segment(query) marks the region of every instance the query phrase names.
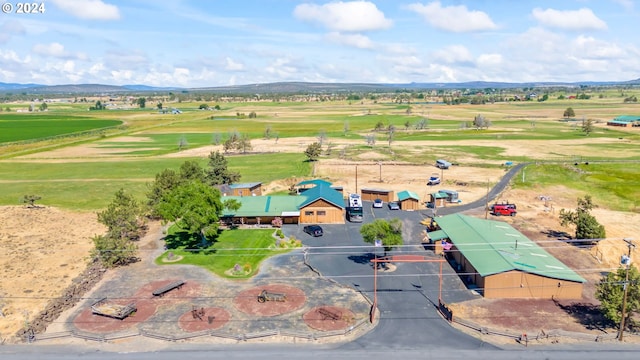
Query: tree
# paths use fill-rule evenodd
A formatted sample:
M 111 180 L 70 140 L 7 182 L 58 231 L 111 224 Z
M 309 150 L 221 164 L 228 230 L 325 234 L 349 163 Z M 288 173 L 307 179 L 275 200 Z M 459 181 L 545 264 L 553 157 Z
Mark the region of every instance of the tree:
M 141 97 L 136 100 L 136 104 L 141 108 L 145 108 L 146 104 L 146 99 L 143 97 Z
M 574 109 L 571 108 L 573 107 L 569 107 L 566 109 L 565 110 L 563 114 L 563 117 L 567 118 L 571 118 L 575 117 L 575 113 Z
M 136 261 L 137 245 L 128 239 L 122 238 L 114 238 L 108 235 L 97 235 L 93 237 L 94 248 L 92 251 L 92 256 L 97 259 L 106 267 L 113 267 L 126 265 Z
M 48 106 L 46 102 L 42 102 L 39 107 L 39 111 L 46 111 L 48 108 Z
M 308 161 L 317 161 L 320 155 L 322 150 L 322 145 L 318 142 L 314 142 L 308 146 L 304 152 L 308 159 Z
M 148 184 L 147 201 L 147 205 L 153 217 L 158 217 L 157 206 L 164 196 L 165 196 L 182 183 L 182 180 L 177 172 L 171 169 L 166 169 L 157 174 L 156 174 L 154 183 Z
M 188 147 L 188 142 L 185 136 L 183 135 L 179 138 L 178 145 L 178 150 L 180 151 L 185 148 Z
M 590 195 L 585 195 L 585 198 L 577 198 L 577 207 L 575 211 L 561 209 L 559 217 L 563 227 L 569 224 L 576 226 L 575 237 L 577 239 L 601 239 L 606 237 L 605 229 L 590 212 L 595 206 L 593 203 Z
M 412 123 L 408 120 L 404 123 L 405 131 L 406 131 L 410 128 L 411 124 Z
M 374 129 L 374 131 L 380 131 L 384 129 L 384 127 L 385 127 L 383 122 L 382 121 L 378 121 L 375 126 Z
M 105 266 L 110 267 L 125 265 L 135 261 L 136 259 L 137 245 L 132 241 L 138 239 L 142 232 L 143 225 L 141 208 L 133 196 L 126 193 L 121 189 L 115 193 L 114 199 L 108 206 L 106 210 L 98 213 L 98 221 L 107 226 L 107 233 L 103 235 L 98 235 L 93 238 L 94 246 L 92 254 L 100 260 Z
M 605 317 L 615 323 L 620 325 L 622 314 L 622 307 L 624 291 L 624 284 L 627 269 L 622 267 L 613 272 L 610 272 L 602 278 L 596 288 L 595 296 L 601 302 L 600 309 Z M 640 311 L 640 273 L 636 267 L 629 266 L 629 279 L 627 291 L 627 299 L 625 313 L 625 324 L 631 324 L 631 317 L 633 313 Z
M 318 141 L 321 147 L 323 145 L 327 138 L 326 132 L 324 130 L 320 130 L 317 136 Z
M 143 223 L 142 218 L 142 210 L 139 204 L 132 195 L 128 194 L 122 188 L 116 192 L 113 200 L 104 211 L 97 213 L 98 221 L 107 227 L 107 235 L 113 239 L 124 238 L 130 240 L 136 240 L 141 236 Z
M 188 160 L 183 163 L 180 168 L 179 175 L 181 184 L 187 181 L 194 181 L 206 182 L 206 175 L 204 170 L 200 164 L 196 161 L 192 160 Z
M 389 220 L 379 219 L 367 224 L 362 225 L 360 231 L 364 241 L 371 244 L 375 244 L 376 240 L 380 240 L 385 252 L 391 251 L 394 246 L 403 245 L 402 232 L 402 223 L 400 219 L 395 218 Z
M 590 118 L 588 119 L 584 119 L 582 125 L 582 131 L 586 134 L 584 135 L 588 136 L 593 132 L 594 128 L 594 120 Z
M 241 202 L 236 199 L 227 199 L 223 201 L 223 208 L 233 212 L 235 212 L 241 208 L 242 204 Z
M 208 104 L 204 103 L 200 104 L 198 108 L 201 110 L 208 110 L 209 108 Z
M 210 153 L 209 158 L 208 167 L 205 171 L 206 180 L 209 185 L 232 184 L 240 180 L 240 174 L 236 172 L 230 172 L 228 169 L 228 165 L 227 160 L 224 155 L 217 151 Z
M 35 204 L 36 201 L 41 199 L 41 197 L 37 195 L 24 195 L 22 200 L 22 204 L 23 203 L 27 204 L 27 207 L 33 208 L 37 207 Z
M 268 140 L 269 139 L 271 138 L 272 134 L 272 130 L 271 125 L 267 125 L 265 128 L 264 133 L 264 138 Z
M 478 115 L 474 117 L 473 124 L 473 126 L 477 129 L 488 128 L 491 124 L 492 123 L 481 114 L 478 114 Z
M 157 104 L 157 108 L 160 110 L 164 109 L 163 108 L 163 106 L 162 102 L 158 102 Z
M 199 234 L 203 239 L 207 238 L 211 239 L 217 236 L 219 217 L 223 210 L 223 206 L 220 200 L 221 196 L 220 191 L 199 181 L 191 181 L 180 185 L 164 197 L 158 205 L 158 211 L 162 218 L 166 220 L 175 222 L 181 229 L 187 231 L 192 234 Z
M 241 151 L 242 153 L 246 153 L 248 151 L 252 150 L 251 140 L 250 139 L 248 135 L 244 134 L 243 134 L 239 140 L 237 145 L 237 149 Z

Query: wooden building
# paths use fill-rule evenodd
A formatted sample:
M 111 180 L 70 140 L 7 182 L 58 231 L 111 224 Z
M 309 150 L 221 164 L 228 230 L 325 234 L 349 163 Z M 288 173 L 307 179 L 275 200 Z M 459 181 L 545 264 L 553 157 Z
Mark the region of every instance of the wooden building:
M 399 191 L 397 195 L 398 197 L 398 201 L 402 210 L 417 210 L 421 208 L 420 203 L 420 198 L 415 192 L 407 190 Z
M 320 184 L 308 189 L 298 195 L 250 196 L 227 196 L 222 198 L 223 201 L 227 199 L 234 199 L 241 203 L 240 209 L 233 211 L 226 208 L 223 212 L 223 220 L 229 223 L 240 224 L 269 224 L 277 217 L 281 218 L 285 224 L 337 223 L 345 223 L 345 205 L 342 193 L 321 182 Z
M 381 189 L 367 188 L 361 188 L 361 196 L 363 201 L 373 201 L 376 199 L 380 199 L 387 203 L 394 200 L 394 191 L 392 190 Z
M 438 229 L 427 233 L 427 238 L 432 240 L 435 251 L 443 251 L 446 257 L 468 286 L 476 288 L 487 298 L 533 298 L 576 299 L 582 298 L 583 284 L 587 281 L 506 222 L 480 219 L 460 214 L 452 214 L 437 218 Z

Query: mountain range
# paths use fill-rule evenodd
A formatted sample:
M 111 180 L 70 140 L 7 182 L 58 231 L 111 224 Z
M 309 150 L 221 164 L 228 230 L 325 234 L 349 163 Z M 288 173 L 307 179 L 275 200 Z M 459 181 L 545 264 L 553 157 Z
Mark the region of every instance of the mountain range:
M 75 84 L 55 85 L 8 83 L 0 82 L 0 92 L 18 92 L 28 94 L 82 94 L 115 93 L 168 92 L 199 92 L 241 94 L 280 93 L 324 93 L 347 92 L 374 92 L 395 91 L 400 89 L 413 90 L 452 89 L 499 89 L 557 87 L 606 86 L 640 86 L 640 79 L 625 81 L 591 82 L 525 82 L 521 83 L 509 82 L 492 82 L 480 81 L 449 83 L 440 82 L 436 83 L 417 83 L 395 84 L 369 83 L 324 83 L 302 82 L 281 82 L 241 85 L 192 88 L 170 87 L 158 87 L 143 85 L 123 85 L 119 86 L 99 84 Z

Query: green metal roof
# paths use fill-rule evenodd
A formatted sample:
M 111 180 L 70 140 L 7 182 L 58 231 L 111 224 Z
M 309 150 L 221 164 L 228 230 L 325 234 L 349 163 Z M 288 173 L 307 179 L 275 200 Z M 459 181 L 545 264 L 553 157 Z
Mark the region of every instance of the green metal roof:
M 302 181 L 296 184 L 297 186 L 312 185 L 324 185 L 329 186 L 333 183 L 320 179 L 315 179 L 311 180 L 308 180 Z
M 444 239 L 448 237 L 448 235 L 442 230 L 436 230 L 434 231 L 428 232 L 427 234 L 430 240 L 436 241 Z
M 398 192 L 397 195 L 399 201 L 403 201 L 407 199 L 414 199 L 419 201 L 421 199 L 420 198 L 415 192 L 408 190 L 405 190 Z
M 299 205 L 299 209 L 300 208 L 304 207 L 313 202 L 319 200 L 317 199 L 322 199 L 342 209 L 345 207 L 345 202 L 342 193 L 332 188 L 326 184 L 319 183 L 319 184 L 312 188 L 304 192 L 301 196 L 307 198 Z
M 247 188 L 252 188 L 256 186 L 261 185 L 261 182 L 253 182 L 251 183 L 244 183 L 232 184 L 228 186 L 232 189 Z
M 431 196 L 435 199 L 443 199 L 448 197 L 448 194 L 441 192 L 436 192 L 431 194 Z
M 640 121 L 640 116 L 626 115 L 620 115 L 613 119 L 615 121 L 621 123 L 627 123 L 631 122 Z
M 228 199 L 235 199 L 241 203 L 241 207 L 236 212 L 223 209 L 223 216 L 248 217 L 271 216 L 281 216 L 283 212 L 295 212 L 299 210 L 300 203 L 306 199 L 302 196 L 276 195 L 278 196 L 226 196 L 221 198 L 222 202 Z
M 333 204 L 342 209 L 345 207 L 344 200 L 341 193 L 332 188 L 322 184 L 314 187 L 297 196 L 286 195 L 262 196 L 224 196 L 220 200 L 235 199 L 241 203 L 241 207 L 236 212 L 223 209 L 223 216 L 248 217 L 271 216 L 280 216 L 284 213 L 295 213 L 307 205 L 319 199 L 323 199 L 328 202 Z
M 579 282 L 587 281 L 506 222 L 480 219 L 460 214 L 452 214 L 437 218 L 437 223 L 456 247 L 482 276 L 486 276 L 514 270 L 517 270 L 542 276 L 563 280 Z

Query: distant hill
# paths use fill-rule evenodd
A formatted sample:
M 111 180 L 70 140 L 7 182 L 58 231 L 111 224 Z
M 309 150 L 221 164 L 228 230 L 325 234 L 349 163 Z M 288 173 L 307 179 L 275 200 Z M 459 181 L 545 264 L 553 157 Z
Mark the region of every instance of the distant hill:
M 227 86 L 191 88 L 165 87 L 156 87 L 144 85 L 125 85 L 119 86 L 99 84 L 77 84 L 53 85 L 6 83 L 0 82 L 0 92 L 23 92 L 29 94 L 98 94 L 121 93 L 166 92 L 176 91 L 187 92 L 205 92 L 225 94 L 274 94 L 309 93 L 380 92 L 402 90 L 459 89 L 498 89 L 542 87 L 568 87 L 591 86 L 621 86 L 640 85 L 640 79 L 619 82 L 528 82 L 524 83 L 476 81 L 470 82 L 448 83 L 441 82 L 435 83 L 382 84 L 372 83 L 323 83 L 301 82 L 282 82 Z

